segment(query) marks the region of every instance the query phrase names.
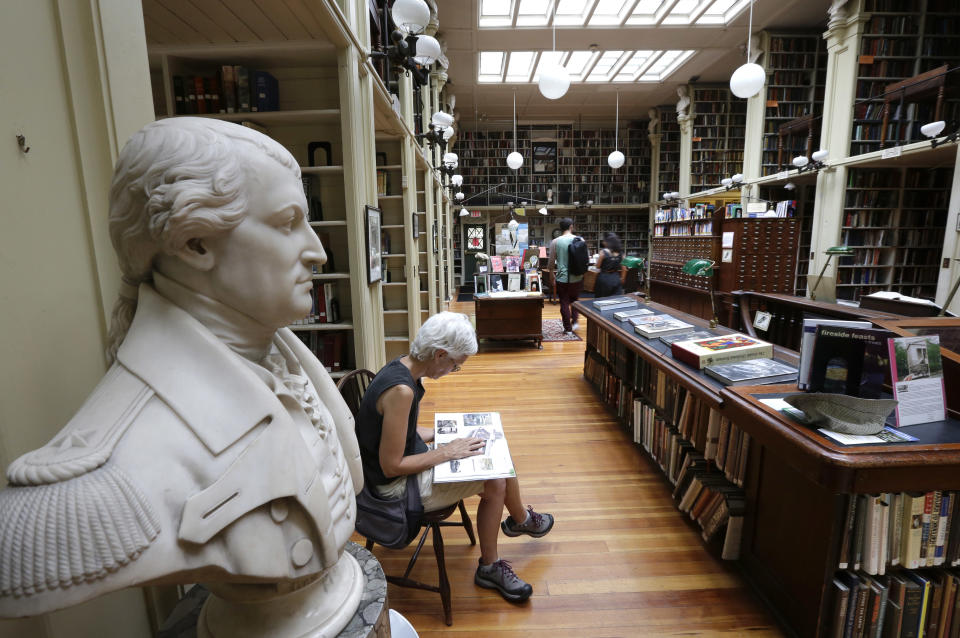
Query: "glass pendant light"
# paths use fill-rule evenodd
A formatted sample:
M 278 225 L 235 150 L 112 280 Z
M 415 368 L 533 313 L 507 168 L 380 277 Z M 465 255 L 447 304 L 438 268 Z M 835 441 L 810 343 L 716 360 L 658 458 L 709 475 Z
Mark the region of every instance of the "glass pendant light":
M 749 61 L 751 53 L 752 19 L 753 0 L 751 0 L 748 27 L 748 38 L 746 54 L 748 62 L 737 69 L 730 78 L 730 87 L 735 96 L 742 98 L 749 98 L 755 96 L 763 87 L 765 80 L 765 72 L 761 66 Z

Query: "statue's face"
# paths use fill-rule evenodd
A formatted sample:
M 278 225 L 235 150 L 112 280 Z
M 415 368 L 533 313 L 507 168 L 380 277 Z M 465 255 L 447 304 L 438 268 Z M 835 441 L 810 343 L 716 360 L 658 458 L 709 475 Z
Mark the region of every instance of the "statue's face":
M 270 158 L 242 147 L 242 152 L 250 156 L 243 162 L 247 175 L 247 216 L 227 233 L 204 240 L 205 247 L 213 253 L 214 265 L 210 272 L 212 288 L 217 300 L 253 318 L 265 326 L 280 328 L 308 315 L 312 305 L 312 265 L 326 263 L 325 251 L 307 219 L 307 205 L 301 182 L 291 171 Z

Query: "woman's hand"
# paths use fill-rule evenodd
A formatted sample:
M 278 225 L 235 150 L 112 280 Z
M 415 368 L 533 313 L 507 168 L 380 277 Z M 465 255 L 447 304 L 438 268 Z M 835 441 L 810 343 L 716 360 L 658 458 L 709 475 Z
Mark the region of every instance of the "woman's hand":
M 455 460 L 477 455 L 482 454 L 484 450 L 486 442 L 482 439 L 465 437 L 455 439 L 446 444 L 438 447 L 437 449 L 444 457 L 444 461 Z

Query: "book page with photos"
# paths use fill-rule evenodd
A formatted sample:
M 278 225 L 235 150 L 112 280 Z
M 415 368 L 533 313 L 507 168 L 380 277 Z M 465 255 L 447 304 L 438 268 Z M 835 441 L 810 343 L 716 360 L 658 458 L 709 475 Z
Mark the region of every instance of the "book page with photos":
M 495 412 L 472 413 L 435 413 L 435 445 L 439 448 L 457 438 L 479 438 L 486 441 L 482 454 L 440 464 L 434 467 L 434 483 L 458 482 L 512 477 L 516 475 L 503 429 L 499 413 Z
M 891 374 L 894 396 L 898 403 L 895 413 L 898 427 L 943 420 L 946 418 L 945 393 L 941 355 L 938 335 L 906 337 L 888 339 Z

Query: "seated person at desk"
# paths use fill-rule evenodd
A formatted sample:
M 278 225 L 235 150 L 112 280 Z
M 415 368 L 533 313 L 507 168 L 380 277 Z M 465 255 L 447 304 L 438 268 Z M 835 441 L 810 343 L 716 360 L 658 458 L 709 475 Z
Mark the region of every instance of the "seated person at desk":
M 604 247 L 601 251 L 596 264 L 600 271 L 597 277 L 594 287 L 594 296 L 597 298 L 623 294 L 623 288 L 621 278 L 622 243 L 618 236 L 610 231 L 603 241 Z
M 542 537 L 551 530 L 554 520 L 551 514 L 541 514 L 523 506 L 518 479 L 514 477 L 482 481 L 433 484 L 433 469 L 436 465 L 482 453 L 484 441 L 478 438 L 459 438 L 438 449 L 430 449 L 425 442 L 433 439 L 433 430 L 417 428 L 419 405 L 425 391 L 421 381 L 423 377 L 438 379 L 450 373 L 459 371 L 469 356 L 478 350 L 475 332 L 465 314 L 441 312 L 430 317 L 421 327 L 411 345 L 410 354 L 395 359 L 382 368 L 365 392 L 355 421 L 365 477 L 383 497 L 395 498 L 406 491 L 406 475 L 418 474 L 421 499 L 425 511 L 441 509 L 475 494 L 482 495 L 477 512 L 477 526 L 481 551 L 475 582 L 478 586 L 498 590 L 505 599 L 517 602 L 526 600 L 532 593 L 532 587 L 517 576 L 508 562 L 499 558 L 497 546 L 499 531 L 513 537 L 525 534 L 535 537 Z M 511 514 L 501 523 L 504 505 Z

